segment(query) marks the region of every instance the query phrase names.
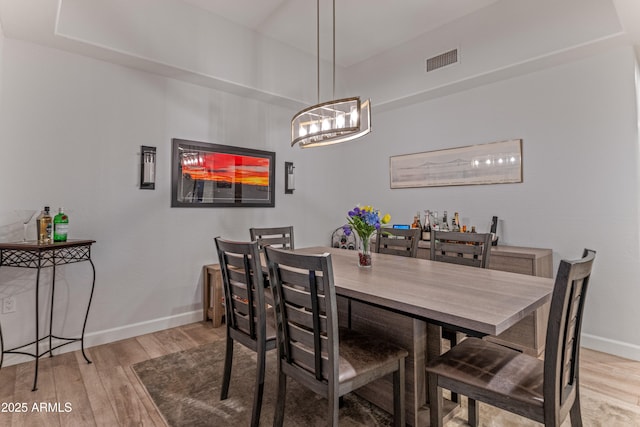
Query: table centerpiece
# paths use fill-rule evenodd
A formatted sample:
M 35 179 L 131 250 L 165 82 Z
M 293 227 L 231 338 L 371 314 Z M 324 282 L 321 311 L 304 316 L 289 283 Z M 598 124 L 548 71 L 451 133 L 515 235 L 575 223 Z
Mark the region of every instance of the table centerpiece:
M 351 234 L 351 232 L 355 232 L 358 238 L 358 265 L 361 267 L 371 267 L 372 263 L 371 252 L 371 237 L 373 233 L 380 229 L 382 225 L 387 224 L 391 218 L 389 214 L 382 216 L 379 210 L 368 205 L 361 207 L 358 204 L 354 209 L 349 211 L 347 219 L 348 223 L 344 227 L 344 231 L 347 236 Z

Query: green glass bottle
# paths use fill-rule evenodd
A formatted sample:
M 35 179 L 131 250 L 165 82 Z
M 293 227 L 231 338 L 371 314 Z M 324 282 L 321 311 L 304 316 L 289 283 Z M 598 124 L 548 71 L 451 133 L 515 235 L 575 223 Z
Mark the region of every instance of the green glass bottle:
M 59 208 L 59 213 L 55 216 L 53 221 L 54 229 L 54 242 L 67 242 L 68 226 L 69 221 L 67 215 L 63 212 L 63 208 Z

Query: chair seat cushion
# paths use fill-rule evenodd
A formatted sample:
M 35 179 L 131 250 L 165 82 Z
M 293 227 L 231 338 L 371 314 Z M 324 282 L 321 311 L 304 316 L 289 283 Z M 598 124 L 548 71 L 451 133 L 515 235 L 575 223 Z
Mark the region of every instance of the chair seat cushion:
M 506 399 L 514 399 L 535 406 L 543 407 L 543 382 L 544 362 L 536 358 L 499 345 L 476 338 L 468 338 L 436 359 L 428 363 L 426 368 L 427 372 L 431 372 L 478 389 L 483 390 L 482 394 L 486 396 L 488 392 L 496 394 Z M 491 404 L 491 400 L 482 399 Z
M 339 328 L 339 382 L 341 383 L 370 372 L 378 371 L 386 365 L 393 365 L 400 358 L 406 357 L 408 353 L 406 350 L 395 345 L 386 340 L 364 334 L 345 328 Z

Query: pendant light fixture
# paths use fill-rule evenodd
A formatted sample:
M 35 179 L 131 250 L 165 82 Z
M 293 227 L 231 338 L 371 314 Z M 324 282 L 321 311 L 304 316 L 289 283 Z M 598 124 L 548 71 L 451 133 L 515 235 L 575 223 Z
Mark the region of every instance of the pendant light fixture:
M 346 142 L 368 134 L 371 130 L 371 113 L 370 100 L 361 101 L 359 97 L 346 98 L 320 103 L 320 43 L 319 39 L 320 11 L 319 0 L 317 0 L 317 90 L 318 104 L 304 109 L 296 114 L 291 121 L 291 147 L 298 143 L 301 148 L 307 148 Z M 335 97 L 335 0 L 333 0 L 333 97 Z

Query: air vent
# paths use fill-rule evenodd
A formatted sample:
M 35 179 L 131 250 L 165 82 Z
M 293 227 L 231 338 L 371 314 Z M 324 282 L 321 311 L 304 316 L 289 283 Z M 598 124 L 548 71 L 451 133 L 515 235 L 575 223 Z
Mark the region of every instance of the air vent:
M 426 59 L 426 71 L 429 72 L 443 67 L 458 62 L 458 49 L 454 49 L 452 50 L 433 57 Z

